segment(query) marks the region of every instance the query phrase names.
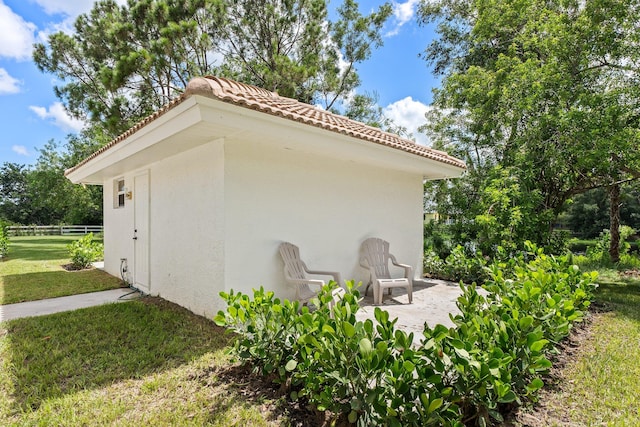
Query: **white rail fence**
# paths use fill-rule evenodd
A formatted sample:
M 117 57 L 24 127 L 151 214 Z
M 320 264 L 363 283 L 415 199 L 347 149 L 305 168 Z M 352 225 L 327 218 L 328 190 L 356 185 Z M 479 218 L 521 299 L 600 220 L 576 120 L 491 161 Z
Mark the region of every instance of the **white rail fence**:
M 7 227 L 8 235 L 11 236 L 30 236 L 53 235 L 81 235 L 91 233 L 103 233 L 103 226 L 89 225 L 64 225 L 62 226 L 11 226 Z

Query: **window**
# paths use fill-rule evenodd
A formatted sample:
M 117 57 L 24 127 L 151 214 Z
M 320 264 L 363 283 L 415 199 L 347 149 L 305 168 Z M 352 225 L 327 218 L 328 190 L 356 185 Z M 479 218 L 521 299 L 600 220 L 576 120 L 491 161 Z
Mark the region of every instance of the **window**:
M 124 179 L 118 179 L 114 181 L 114 208 L 120 208 L 124 207 L 125 203 L 125 195 L 126 191 Z

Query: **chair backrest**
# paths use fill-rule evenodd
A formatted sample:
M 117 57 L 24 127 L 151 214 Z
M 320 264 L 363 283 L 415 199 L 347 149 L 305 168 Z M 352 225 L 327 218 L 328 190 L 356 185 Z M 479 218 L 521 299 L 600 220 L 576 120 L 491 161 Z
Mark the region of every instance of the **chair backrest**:
M 285 275 L 292 279 L 301 279 L 303 280 L 307 278 L 305 271 L 305 266 L 300 258 L 299 249 L 297 246 L 287 242 L 282 242 L 279 248 L 279 251 L 285 265 Z
M 388 266 L 389 256 L 389 243 L 379 238 L 369 238 L 362 242 L 361 251 L 363 259 L 371 271 L 377 279 L 390 279 L 390 274 Z

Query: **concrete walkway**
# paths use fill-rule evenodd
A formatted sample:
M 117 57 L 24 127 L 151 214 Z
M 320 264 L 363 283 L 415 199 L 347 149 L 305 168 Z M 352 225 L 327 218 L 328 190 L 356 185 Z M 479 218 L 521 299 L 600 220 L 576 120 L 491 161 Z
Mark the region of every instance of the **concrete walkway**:
M 415 332 L 416 342 L 421 341 L 423 328 L 425 322 L 432 327 L 439 323 L 449 327 L 453 326 L 453 322 L 449 319 L 449 314 L 455 314 L 459 312 L 455 302 L 462 292 L 458 284 L 441 280 L 426 279 L 414 282 L 413 293 L 413 303 L 409 304 L 405 289 L 395 288 L 391 297 L 385 293 L 381 308 L 389 312 L 391 319 L 398 317 L 396 327 L 407 332 Z M 0 305 L 0 321 L 4 321 L 24 317 L 38 316 L 128 300 L 136 297 L 135 293 L 121 300 L 121 297 L 133 291 L 129 287 L 110 290 L 36 301 L 5 305 Z M 373 291 L 369 289 L 368 295 L 362 300 L 360 309 L 356 315 L 357 320 L 374 319 Z M 479 293 L 486 293 L 483 289 Z
M 131 288 L 119 288 L 105 291 L 88 293 L 49 299 L 5 305 L 0 305 L 0 321 L 5 321 L 20 318 L 38 316 L 100 305 L 110 303 L 125 301 L 136 294 L 131 295 L 125 299 L 119 299 L 123 296 L 131 292 Z

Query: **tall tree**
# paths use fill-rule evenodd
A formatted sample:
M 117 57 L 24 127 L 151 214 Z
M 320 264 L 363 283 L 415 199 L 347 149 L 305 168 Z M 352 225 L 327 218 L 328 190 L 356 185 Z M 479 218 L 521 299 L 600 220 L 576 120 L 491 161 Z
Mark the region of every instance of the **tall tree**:
M 34 59 L 40 70 L 54 74 L 64 82 L 55 91 L 70 112 L 77 117 L 87 117 L 92 123 L 104 127 L 109 135 L 114 136 L 129 128 L 133 123 L 164 104 L 181 92 L 192 77 L 216 73 L 257 85 L 306 102 L 319 102 L 329 109 L 336 109 L 359 84 L 355 66 L 369 57 L 372 48 L 381 44 L 380 30 L 391 12 L 391 4 L 385 4 L 366 17 L 359 13 L 357 1 L 345 0 L 339 9 L 337 22 L 328 22 L 325 0 L 130 0 L 122 7 L 113 0 L 99 0 L 89 14 L 80 16 L 75 23 L 75 33 L 71 35 L 60 32 L 51 35 L 47 43 L 36 44 Z
M 28 223 L 29 219 L 29 200 L 27 188 L 28 186 L 28 168 L 24 165 L 6 162 L 0 168 L 0 220 L 3 220 L 18 223 Z
M 62 100 L 67 110 L 76 117 L 87 118 L 93 123 L 105 128 L 112 137 L 122 132 L 182 91 L 191 76 L 210 74 L 215 68 L 216 61 L 215 42 L 216 28 L 220 25 L 224 8 L 220 0 L 130 0 L 127 5 L 121 7 L 113 0 L 98 0 L 89 14 L 79 15 L 74 25 L 75 32 L 71 35 L 61 31 L 50 35 L 47 43 L 35 44 L 34 60 L 39 69 L 56 75 L 63 83 L 55 88 L 56 95 Z
M 636 30 L 638 0 L 506 0 L 452 1 L 437 0 L 421 2 L 420 15 L 423 22 L 437 22 L 440 39 L 428 47 L 424 56 L 444 78 L 442 89 L 436 93 L 435 103 L 443 109 L 442 118 L 429 126 L 432 133 L 455 137 L 455 145 L 479 166 L 472 168 L 470 173 L 480 187 L 475 193 L 481 194 L 497 163 L 515 176 L 523 193 L 540 195 L 540 201 L 525 214 L 533 220 L 540 218 L 549 225 L 568 199 L 591 188 L 618 185 L 640 176 L 639 128 L 640 108 L 638 93 L 640 45 Z M 539 226 L 535 236 L 518 236 L 541 240 L 544 230 Z

